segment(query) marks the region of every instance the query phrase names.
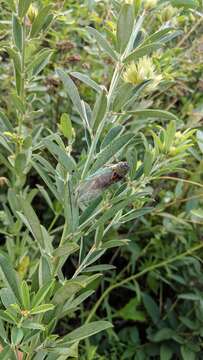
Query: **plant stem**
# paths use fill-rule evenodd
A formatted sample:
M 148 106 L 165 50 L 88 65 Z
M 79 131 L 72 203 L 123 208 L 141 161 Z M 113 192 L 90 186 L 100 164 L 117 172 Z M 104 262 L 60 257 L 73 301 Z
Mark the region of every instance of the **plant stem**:
M 110 292 L 115 289 L 120 287 L 133 280 L 136 280 L 144 275 L 149 272 L 165 266 L 181 259 L 185 257 L 186 256 L 190 255 L 194 252 L 203 248 L 203 243 L 200 244 L 195 246 L 178 255 L 162 261 L 156 264 L 150 266 L 136 274 L 132 275 L 117 283 L 112 285 L 105 290 L 94 306 L 90 312 L 88 317 L 86 321 L 88 324 L 95 314 L 98 308 L 103 301 Z
M 186 35 L 181 39 L 177 45 L 177 48 L 183 45 L 183 44 L 190 36 L 196 29 L 200 24 L 203 20 L 203 17 L 199 17 L 201 18 L 196 22 L 195 23 L 188 33 L 186 33 Z
M 48 229 L 48 232 L 50 232 L 55 224 L 55 223 L 57 220 L 59 216 L 59 214 L 55 214 L 55 215 Z
M 21 76 L 20 93 L 20 98 L 23 104 L 25 104 L 25 56 L 26 38 L 26 33 L 25 18 L 23 19 L 22 32 L 22 38 L 23 36 L 22 42 L 21 61 Z M 22 134 L 22 126 L 24 122 L 24 114 L 20 114 L 19 117 L 19 121 L 18 134 L 20 138 Z M 21 148 L 21 144 L 19 147 Z
M 161 176 L 154 179 L 164 179 L 171 180 L 180 181 L 196 186 L 203 188 L 203 185 L 197 182 L 192 181 L 180 178 L 178 178 L 170 176 Z
M 66 221 L 65 221 L 63 229 L 63 231 L 59 245 L 60 246 L 58 247 L 63 246 L 64 242 L 66 239 L 67 223 Z M 53 270 L 54 275 L 56 275 L 59 269 L 60 261 L 60 257 L 57 257 L 56 262 L 54 268 L 54 272 Z

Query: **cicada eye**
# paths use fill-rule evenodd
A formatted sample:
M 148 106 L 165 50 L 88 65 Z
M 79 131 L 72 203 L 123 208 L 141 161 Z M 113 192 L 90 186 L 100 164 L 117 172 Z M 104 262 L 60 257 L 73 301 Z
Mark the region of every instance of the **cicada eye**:
M 117 172 L 113 172 L 112 177 L 112 181 L 115 182 L 121 180 L 122 178 Z

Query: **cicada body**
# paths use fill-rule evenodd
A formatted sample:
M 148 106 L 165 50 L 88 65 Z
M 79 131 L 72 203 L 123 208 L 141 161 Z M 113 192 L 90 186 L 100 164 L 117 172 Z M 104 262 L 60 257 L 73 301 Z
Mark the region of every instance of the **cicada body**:
M 89 177 L 80 185 L 77 192 L 78 192 L 78 196 L 79 202 L 87 202 L 95 198 L 101 194 L 107 188 L 114 183 L 115 183 L 123 179 L 127 173 L 129 169 L 127 162 L 119 162 L 118 164 L 112 165 L 107 166 L 101 170 L 100 170 Z

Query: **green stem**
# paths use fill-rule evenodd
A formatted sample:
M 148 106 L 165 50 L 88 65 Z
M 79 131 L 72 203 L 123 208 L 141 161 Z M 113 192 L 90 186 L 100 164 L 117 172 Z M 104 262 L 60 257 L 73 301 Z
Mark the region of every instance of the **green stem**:
M 26 31 L 25 18 L 23 19 L 22 32 L 22 38 L 23 36 L 22 42 L 21 61 L 21 77 L 20 94 L 20 98 L 23 104 L 25 104 L 25 56 L 26 38 Z M 20 138 L 22 134 L 22 126 L 24 122 L 24 114 L 19 114 L 19 121 L 18 134 Z M 21 144 L 19 147 L 20 147 L 21 150 Z
M 65 221 L 63 229 L 63 231 L 59 245 L 60 246 L 58 247 L 63 246 L 64 242 L 66 239 L 67 225 L 68 227 L 67 221 Z M 54 268 L 54 275 L 56 275 L 59 269 L 60 263 L 60 257 L 57 257 Z
M 55 215 L 48 229 L 48 231 L 49 233 L 52 229 L 59 216 L 59 214 L 55 214 Z
M 88 319 L 87 317 L 86 324 L 87 322 L 88 324 L 95 314 L 98 308 L 103 301 L 108 295 L 111 291 L 117 288 L 121 287 L 126 284 L 133 280 L 136 280 L 144 275 L 149 272 L 165 266 L 176 261 L 180 260 L 186 256 L 190 255 L 194 252 L 203 248 L 203 243 L 200 244 L 195 246 L 178 255 L 168 259 L 162 261 L 156 264 L 150 266 L 136 274 L 132 275 L 121 281 L 116 284 L 114 284 L 109 287 L 105 290 L 92 309 L 89 314 Z

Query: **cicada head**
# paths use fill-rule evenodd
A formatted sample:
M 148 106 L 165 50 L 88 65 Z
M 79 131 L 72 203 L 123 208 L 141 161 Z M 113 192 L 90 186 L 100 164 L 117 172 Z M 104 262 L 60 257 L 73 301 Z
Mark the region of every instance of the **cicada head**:
M 121 179 L 128 173 L 129 169 L 129 166 L 127 162 L 120 162 L 112 166 L 112 168 L 116 175 L 117 174 Z

